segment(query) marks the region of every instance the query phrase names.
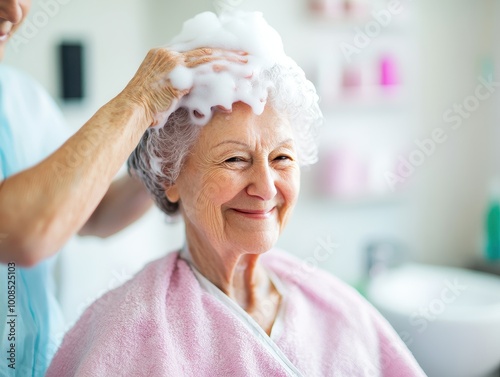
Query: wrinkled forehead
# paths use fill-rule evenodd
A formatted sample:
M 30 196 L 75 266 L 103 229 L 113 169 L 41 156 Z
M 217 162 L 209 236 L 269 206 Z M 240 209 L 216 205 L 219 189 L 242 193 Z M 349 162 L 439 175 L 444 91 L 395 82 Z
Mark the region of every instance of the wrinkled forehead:
M 251 107 L 241 101 L 233 104 L 231 113 L 220 112 L 216 112 L 210 122 L 200 130 L 200 135 L 199 142 L 209 149 L 227 140 L 240 141 L 250 146 L 255 145 L 272 147 L 274 143 L 279 143 L 285 140 L 294 140 L 293 130 L 287 117 L 275 109 L 268 103 L 260 115 L 254 113 Z

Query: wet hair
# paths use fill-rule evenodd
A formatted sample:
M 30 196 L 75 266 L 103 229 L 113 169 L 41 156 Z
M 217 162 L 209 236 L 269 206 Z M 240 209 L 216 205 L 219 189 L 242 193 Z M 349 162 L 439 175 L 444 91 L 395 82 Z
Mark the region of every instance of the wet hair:
M 157 205 L 172 221 L 179 216 L 179 203 L 170 202 L 167 198 L 165 193 L 166 189 L 174 184 L 191 149 L 197 139 L 202 126 L 192 124 L 190 114 L 186 108 L 178 108 L 168 119 L 165 125 L 158 129 L 148 129 L 128 159 L 128 169 L 130 174 L 136 176 L 143 182 Z M 318 153 L 317 134 L 323 118 L 318 103 L 318 97 L 313 84 L 307 80 L 304 73 L 291 59 L 289 64 L 276 65 L 269 69 L 262 71 L 259 76 L 251 80 L 263 80 L 273 83 L 268 90 L 267 105 L 272 107 L 278 114 L 286 117 L 292 126 L 297 150 L 299 165 L 304 166 L 311 165 L 317 161 Z

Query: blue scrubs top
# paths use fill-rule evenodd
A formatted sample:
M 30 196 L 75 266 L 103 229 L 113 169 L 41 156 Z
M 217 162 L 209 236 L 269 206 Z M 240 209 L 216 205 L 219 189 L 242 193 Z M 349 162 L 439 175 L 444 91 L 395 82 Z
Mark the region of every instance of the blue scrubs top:
M 0 264 L 0 375 L 8 377 L 43 376 L 59 344 L 64 326 L 62 315 L 56 299 L 52 271 L 56 257 L 52 257 L 31 268 L 22 268 L 18 266 Z M 0 180 L 35 165 L 59 147 L 69 137 L 69 131 L 65 126 L 61 114 L 53 101 L 41 87 L 30 78 L 0 63 Z

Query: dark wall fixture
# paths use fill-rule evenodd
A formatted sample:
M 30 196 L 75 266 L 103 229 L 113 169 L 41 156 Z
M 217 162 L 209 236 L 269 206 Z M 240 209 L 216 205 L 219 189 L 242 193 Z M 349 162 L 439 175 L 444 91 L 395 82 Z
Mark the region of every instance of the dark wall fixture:
M 82 100 L 85 96 L 85 86 L 84 51 L 84 45 L 80 42 L 61 42 L 58 47 L 60 80 L 60 96 L 63 100 L 68 101 Z

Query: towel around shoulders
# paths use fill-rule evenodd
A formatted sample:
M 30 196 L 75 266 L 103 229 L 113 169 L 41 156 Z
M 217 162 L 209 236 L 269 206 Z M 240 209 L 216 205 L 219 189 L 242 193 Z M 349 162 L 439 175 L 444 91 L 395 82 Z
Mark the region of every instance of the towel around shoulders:
M 99 299 L 86 310 L 76 324 L 66 335 L 47 373 L 46 377 L 85 376 L 247 376 L 290 376 L 289 372 L 259 337 L 249 330 L 237 316 L 212 295 L 202 289 L 188 264 L 175 252 L 149 264 L 132 279 Z M 399 377 L 425 376 L 413 357 L 396 333 L 374 308 L 351 287 L 323 271 L 306 269 L 299 260 L 280 251 L 272 250 L 261 257 L 262 263 L 278 277 L 286 287 L 283 328 L 274 343 L 303 376 L 372 376 Z

